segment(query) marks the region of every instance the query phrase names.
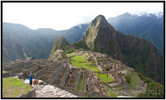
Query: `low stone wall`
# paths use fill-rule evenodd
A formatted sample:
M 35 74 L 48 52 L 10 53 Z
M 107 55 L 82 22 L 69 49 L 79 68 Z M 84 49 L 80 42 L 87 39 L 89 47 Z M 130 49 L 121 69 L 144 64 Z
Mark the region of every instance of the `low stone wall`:
M 26 78 L 24 74 L 23 73 L 19 74 L 21 73 L 3 73 L 2 76 L 3 78 L 10 77 L 15 77 L 16 76 L 20 79 L 25 79 Z
M 29 92 L 26 94 L 19 96 L 22 98 L 34 98 L 36 96 L 35 91 L 35 89 L 33 89 L 33 90 Z
M 3 73 L 2 76 L 3 78 L 7 77 L 11 77 L 16 76 L 16 74 L 8 73 Z

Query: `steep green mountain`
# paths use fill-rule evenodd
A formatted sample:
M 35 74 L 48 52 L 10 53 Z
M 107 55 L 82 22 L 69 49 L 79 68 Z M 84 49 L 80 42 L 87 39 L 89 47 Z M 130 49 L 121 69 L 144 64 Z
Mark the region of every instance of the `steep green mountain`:
M 86 28 L 87 24 L 79 25 L 67 30 L 58 31 L 51 29 L 42 28 L 42 29 L 33 30 L 25 26 L 18 24 L 7 23 L 3 23 L 3 62 L 7 62 L 13 60 L 23 58 L 35 58 L 33 59 L 42 58 L 47 58 L 50 54 L 50 53 L 54 40 L 58 39 L 58 38 L 63 36 L 64 37 L 71 43 L 72 43 L 81 39 L 82 36 L 84 31 L 86 31 Z
M 143 39 L 135 37 L 136 36 L 126 35 L 125 35 L 119 32 L 111 25 L 107 22 L 104 16 L 100 15 L 96 17 L 89 26 L 87 30 L 86 34 L 84 38 L 85 43 L 88 47 L 89 49 L 100 52 L 108 54 L 112 56 L 113 58 L 121 60 L 124 63 L 132 67 L 137 71 L 143 73 L 144 75 L 149 77 L 157 81 L 161 82 L 165 81 L 163 79 L 164 71 L 164 67 L 162 64 L 162 60 L 160 56 L 158 55 L 157 50 L 153 45 L 153 44 Z
M 3 26 L 3 62 L 7 62 L 8 61 L 17 59 L 22 58 L 26 58 L 30 57 L 35 58 L 47 58 L 49 54 L 52 47 L 52 41 L 50 40 L 54 40 L 56 37 L 55 35 L 51 34 L 43 34 L 37 33 L 36 31 L 29 29 L 29 28 L 19 24 L 14 24 L 4 23 Z
M 124 14 L 111 18 L 108 19 L 108 22 L 112 25 L 119 31 L 125 34 L 128 34 L 133 35 L 139 37 L 141 37 L 149 41 L 154 44 L 157 49 L 158 49 L 160 54 L 163 54 L 163 48 L 164 38 L 163 23 L 163 15 L 155 16 L 157 15 L 151 14 L 137 15 L 133 15 L 128 13 L 124 13 Z

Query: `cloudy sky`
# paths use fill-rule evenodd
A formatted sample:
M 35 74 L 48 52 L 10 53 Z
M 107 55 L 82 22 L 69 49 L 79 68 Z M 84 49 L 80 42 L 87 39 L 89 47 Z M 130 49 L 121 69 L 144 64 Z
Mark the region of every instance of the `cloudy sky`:
M 3 22 L 6 22 L 17 23 L 25 25 L 33 29 L 42 28 L 52 28 L 58 30 L 67 29 L 75 25 L 82 23 L 90 22 L 94 17 L 100 14 L 104 15 L 107 19 L 121 14 L 127 12 L 131 13 L 132 14 L 138 14 L 151 13 L 158 14 L 159 12 L 163 12 L 163 4 L 161 3 L 4 3 L 3 6 Z

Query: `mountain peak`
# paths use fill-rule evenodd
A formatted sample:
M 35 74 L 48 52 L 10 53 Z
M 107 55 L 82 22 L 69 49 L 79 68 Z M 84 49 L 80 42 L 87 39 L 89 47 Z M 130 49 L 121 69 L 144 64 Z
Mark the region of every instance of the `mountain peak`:
M 103 24 L 101 25 L 108 24 L 104 16 L 102 15 L 98 15 L 98 17 L 97 15 L 93 21 L 92 20 L 92 25 L 97 26 Z
M 98 17 L 97 15 L 95 19 L 105 20 L 105 17 L 102 15 L 98 15 Z
M 103 44 L 109 44 L 110 43 L 106 41 L 105 43 L 104 41 L 104 43 L 102 41 L 109 40 L 111 40 L 109 39 L 115 37 L 116 30 L 109 24 L 103 15 L 98 15 L 91 23 L 89 27 L 88 28 L 88 29 L 84 38 L 85 42 L 89 48 L 94 49 L 96 48 L 96 44 L 100 42 L 98 41 L 101 41 L 101 44 L 102 46 L 102 42 Z

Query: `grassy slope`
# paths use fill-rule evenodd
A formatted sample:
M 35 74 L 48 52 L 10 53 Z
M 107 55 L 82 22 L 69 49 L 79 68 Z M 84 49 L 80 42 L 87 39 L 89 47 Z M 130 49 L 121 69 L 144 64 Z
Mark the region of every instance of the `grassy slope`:
M 103 82 L 112 82 L 113 81 L 113 77 L 109 74 L 102 73 L 98 73 L 96 74 L 99 79 Z
M 73 56 L 71 59 L 71 64 L 75 66 L 75 67 L 82 68 L 92 71 L 99 72 L 100 70 L 93 64 L 87 61 L 86 57 L 84 56 Z
M 100 72 L 100 71 L 96 65 L 88 61 L 85 56 L 75 56 L 71 57 L 71 64 L 76 67 L 81 68 L 85 68 L 83 69 L 89 70 L 95 72 Z M 114 78 L 110 75 L 103 73 L 96 73 L 97 77 L 103 82 L 111 82 L 113 79 Z
M 9 78 L 3 78 L 3 96 L 6 97 L 17 97 L 23 95 L 21 94 L 26 94 L 27 93 L 32 89 L 31 86 L 30 86 L 26 84 L 24 84 L 23 80 L 21 80 L 17 78 L 7 77 Z

